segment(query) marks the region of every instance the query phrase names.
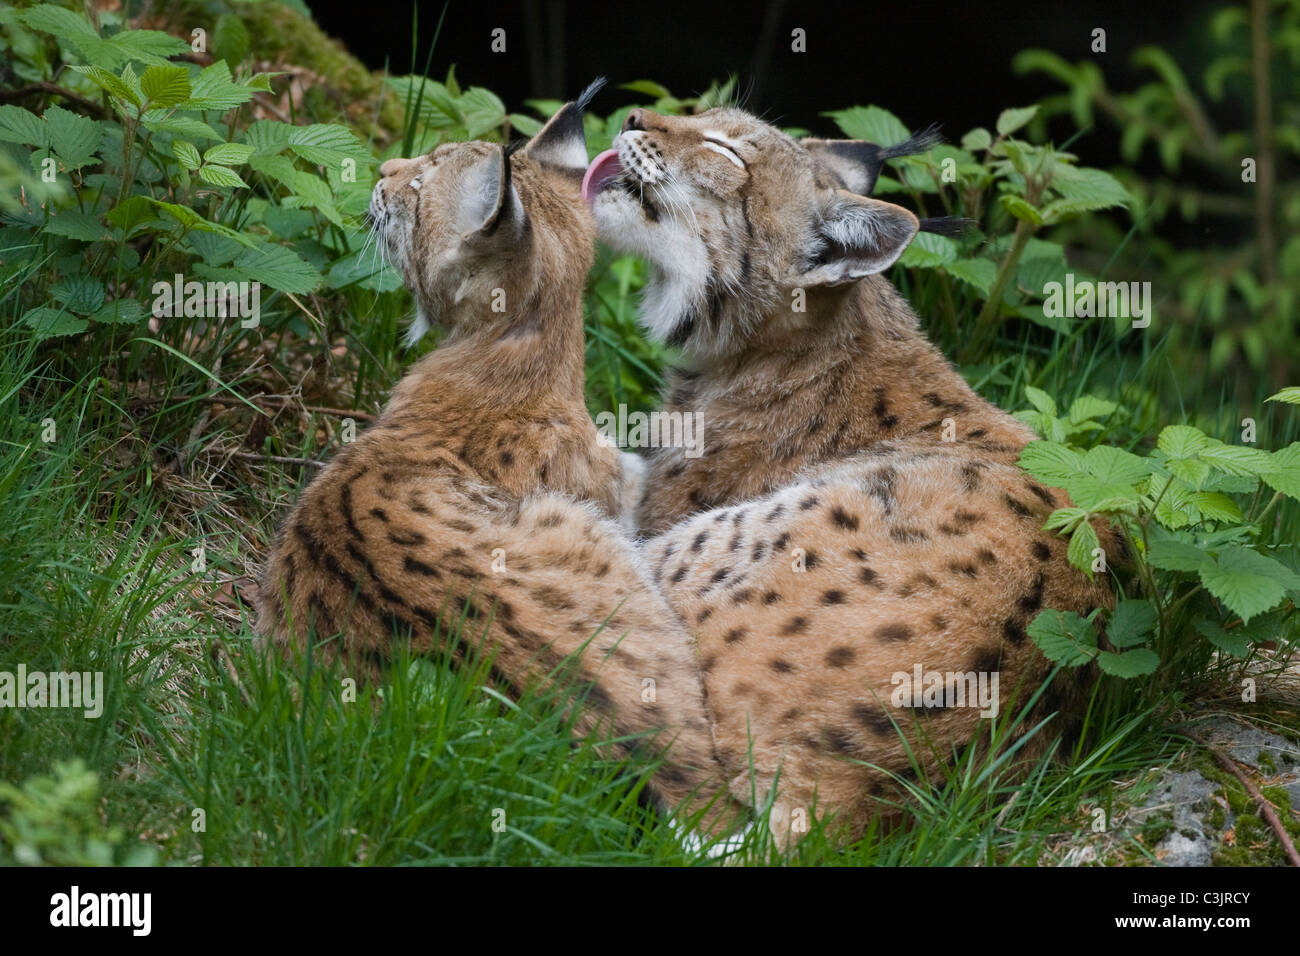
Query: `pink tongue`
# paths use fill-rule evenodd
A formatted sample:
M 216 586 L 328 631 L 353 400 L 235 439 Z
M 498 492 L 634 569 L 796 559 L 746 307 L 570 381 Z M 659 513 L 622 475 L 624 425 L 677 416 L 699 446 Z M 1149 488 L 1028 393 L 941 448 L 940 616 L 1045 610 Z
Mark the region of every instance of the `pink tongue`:
M 616 149 L 609 149 L 599 154 L 591 163 L 584 176 L 581 189 L 583 197 L 586 201 L 591 202 L 604 185 L 610 180 L 618 176 L 623 169 Z

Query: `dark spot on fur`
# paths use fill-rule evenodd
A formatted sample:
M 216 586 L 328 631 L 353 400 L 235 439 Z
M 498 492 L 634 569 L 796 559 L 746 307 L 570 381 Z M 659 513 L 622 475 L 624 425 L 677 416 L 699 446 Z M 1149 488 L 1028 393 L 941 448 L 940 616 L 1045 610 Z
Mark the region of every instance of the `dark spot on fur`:
M 905 625 L 897 623 L 892 623 L 881 626 L 875 630 L 874 635 L 878 640 L 885 641 L 906 641 L 912 636 L 912 632 L 910 628 Z
M 856 652 L 853 648 L 846 646 L 841 646 L 832 649 L 825 655 L 825 662 L 827 666 L 834 668 L 842 668 L 852 663 L 856 656 Z
M 879 575 L 870 567 L 864 566 L 859 571 L 859 578 L 862 583 L 879 588 L 884 586 L 879 580 Z
M 821 604 L 825 606 L 831 606 L 845 603 L 846 599 L 843 591 L 836 589 L 825 591 L 821 598 Z
M 782 635 L 790 635 L 802 633 L 806 630 L 809 623 L 808 618 L 803 616 L 796 616 L 788 621 L 782 628 Z
M 1034 541 L 1032 545 L 1032 550 L 1034 557 L 1041 561 L 1045 561 L 1050 560 L 1052 553 L 1050 547 L 1042 541 Z
M 782 659 L 775 659 L 769 662 L 769 667 L 774 671 L 780 674 L 788 674 L 794 671 L 794 666 L 788 662 Z
M 857 531 L 859 528 L 859 519 L 855 516 L 848 513 L 838 506 L 832 509 L 830 514 L 833 524 L 842 529 L 849 531 Z
M 778 592 L 772 591 L 768 591 L 763 596 L 762 601 L 764 605 L 769 605 L 781 600 L 782 596 Z
M 742 641 L 748 632 L 746 628 L 740 627 L 729 630 L 724 636 L 724 642 L 728 644 L 734 644 Z
M 1008 618 L 1003 622 L 1002 629 L 1002 634 L 1003 638 L 1013 644 L 1021 644 L 1026 639 L 1027 635 L 1022 624 L 1014 618 Z

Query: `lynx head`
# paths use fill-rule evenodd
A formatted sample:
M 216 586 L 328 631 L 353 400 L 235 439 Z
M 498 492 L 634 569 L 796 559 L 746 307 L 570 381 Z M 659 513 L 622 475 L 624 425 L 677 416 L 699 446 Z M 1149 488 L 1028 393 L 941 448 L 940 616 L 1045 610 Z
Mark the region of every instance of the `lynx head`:
M 454 334 L 482 328 L 486 322 L 519 320 L 522 308 L 546 288 L 582 290 L 593 256 L 594 226 L 578 191 L 587 162 L 581 112 L 604 81 L 598 79 L 575 102 L 567 103 L 523 149 L 481 142 L 444 143 L 423 157 L 386 160 L 371 196 L 369 215 L 382 247 L 414 295 L 419 311 L 405 338 L 411 346 L 436 322 Z
M 918 231 L 918 218 L 901 207 L 867 197 L 884 160 L 926 148 L 936 139 L 928 132 L 890 149 L 859 141 L 796 140 L 738 108 L 717 108 L 694 116 L 671 117 L 636 108 L 629 114 L 613 148 L 594 159 L 584 179 L 583 192 L 593 208 L 599 235 L 613 246 L 646 258 L 654 269 L 643 300 L 643 321 L 652 335 L 703 357 L 733 350 L 781 312 L 789 314 L 793 291 L 849 283 L 885 269 L 895 262 Z

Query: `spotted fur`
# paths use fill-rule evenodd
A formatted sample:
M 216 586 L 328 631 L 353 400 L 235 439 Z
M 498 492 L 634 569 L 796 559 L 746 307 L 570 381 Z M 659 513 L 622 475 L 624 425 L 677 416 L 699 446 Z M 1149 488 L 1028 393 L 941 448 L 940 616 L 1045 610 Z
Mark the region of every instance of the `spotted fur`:
M 619 738 L 662 729 L 658 737 L 615 745 L 669 753 L 652 780 L 652 789 L 667 807 L 703 808 L 721 777 L 691 637 L 662 598 L 616 517 L 625 507 L 627 481 L 615 450 L 601 445 L 583 402 L 582 292 L 593 255 L 594 227 L 578 191 L 585 159 L 578 106 L 570 104 L 520 153 L 485 143 L 444 144 L 423 158 L 385 162 L 370 205 L 383 245 L 416 297 L 423 320 L 447 329 L 443 345 L 409 369 L 374 425 L 337 453 L 292 509 L 274 549 L 261 591 L 260 631 L 285 652 L 313 645 L 315 654 L 375 677 L 400 643 L 424 654 L 442 647 L 445 633 L 461 620 L 468 635 L 485 633 L 498 675 L 514 690 L 550 674 L 566 655 L 577 655 L 580 682 L 589 688 L 580 727 L 587 732 L 601 722 Z M 705 829 L 723 822 L 730 806 L 725 795 L 709 812 Z M 505 311 L 491 309 L 503 290 Z
M 1112 603 L 1110 589 L 1069 566 L 1063 542 L 1040 529 L 1051 510 L 1069 503 L 1063 492 L 1040 486 L 1013 465 L 1032 432 L 974 392 L 921 333 L 914 313 L 880 273 L 897 259 L 920 226 L 910 211 L 851 192 L 873 184 L 883 155 L 868 144 L 800 143 L 740 110 L 719 109 L 683 118 L 634 110 L 616 142 L 623 171 L 592 199 L 598 230 L 609 243 L 647 257 L 654 268 L 643 307 L 649 332 L 683 348 L 683 364 L 672 373 L 664 410 L 703 413 L 704 454 L 688 458 L 680 448 L 659 448 L 650 460 L 639 525 L 650 535 L 646 555 L 673 605 L 696 628 L 720 754 L 738 797 L 750 792 L 750 761 L 762 785 L 780 784 L 773 824 L 795 836 L 795 811 L 833 812 L 856 833 L 911 771 L 909 748 L 929 775 L 986 729 L 974 707 L 903 711 L 889 704 L 896 673 L 998 670 L 1003 707 L 1038 690 L 1050 668 L 1024 629 L 1043 607 L 1087 611 Z M 1076 706 L 1053 689 L 1035 715 Z M 1038 748 L 1061 733 L 1060 721 L 1035 737 Z M 1115 538 L 1103 538 L 1112 561 L 1120 555 Z

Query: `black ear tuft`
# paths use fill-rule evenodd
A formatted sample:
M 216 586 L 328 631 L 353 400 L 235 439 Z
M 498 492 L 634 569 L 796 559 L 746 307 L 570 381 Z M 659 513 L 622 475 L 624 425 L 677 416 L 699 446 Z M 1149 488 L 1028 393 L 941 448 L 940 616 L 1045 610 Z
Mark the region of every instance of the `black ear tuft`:
M 606 85 L 607 81 L 606 77 L 596 77 L 579 96 L 576 100 L 574 104 L 577 110 L 584 113 L 597 93 Z
M 957 237 L 965 234 L 976 225 L 976 220 L 960 217 L 948 216 L 920 218 L 920 231 L 952 237 Z
M 939 124 L 936 123 L 919 132 L 913 134 L 907 139 L 882 151 L 882 159 L 890 159 L 925 152 L 942 143 Z

